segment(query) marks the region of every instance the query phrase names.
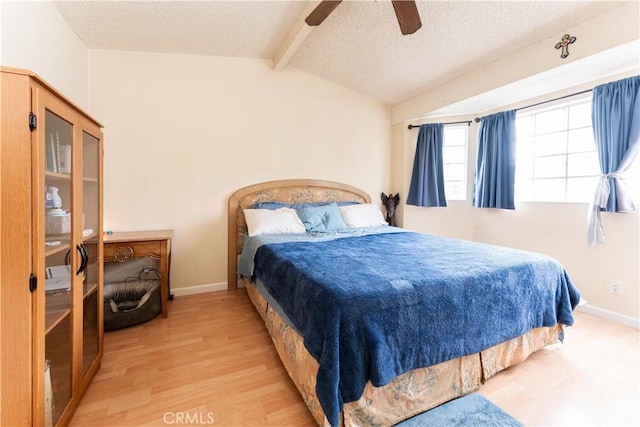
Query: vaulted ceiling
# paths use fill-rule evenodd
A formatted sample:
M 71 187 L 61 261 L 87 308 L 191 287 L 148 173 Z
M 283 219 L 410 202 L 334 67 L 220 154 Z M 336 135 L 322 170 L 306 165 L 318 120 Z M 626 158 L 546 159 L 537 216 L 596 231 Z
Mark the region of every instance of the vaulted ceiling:
M 55 1 L 56 7 L 88 48 L 268 59 L 273 59 L 275 69 L 293 66 L 354 90 L 386 104 L 395 105 L 415 95 L 553 36 L 561 37 L 566 29 L 625 4 L 626 2 L 600 1 L 418 1 L 417 5 L 423 27 L 411 35 L 401 35 L 390 0 L 371 1 L 343 1 L 319 27 L 307 27 L 303 20 L 319 2 L 315 1 Z

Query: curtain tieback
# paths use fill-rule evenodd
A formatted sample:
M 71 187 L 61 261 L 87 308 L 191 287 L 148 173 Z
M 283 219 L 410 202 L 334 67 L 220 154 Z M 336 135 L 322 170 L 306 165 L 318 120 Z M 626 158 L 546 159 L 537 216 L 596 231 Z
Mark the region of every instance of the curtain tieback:
M 613 172 L 603 175 L 601 175 L 607 178 L 612 178 L 616 179 L 625 178 L 626 176 L 626 171 L 615 171 L 617 172 Z
M 603 208 L 607 206 L 608 198 L 609 200 L 610 188 L 609 179 L 620 179 L 625 178 L 626 174 L 622 171 L 618 172 L 613 172 L 606 174 L 600 174 L 595 196 L 594 204 L 599 207 Z

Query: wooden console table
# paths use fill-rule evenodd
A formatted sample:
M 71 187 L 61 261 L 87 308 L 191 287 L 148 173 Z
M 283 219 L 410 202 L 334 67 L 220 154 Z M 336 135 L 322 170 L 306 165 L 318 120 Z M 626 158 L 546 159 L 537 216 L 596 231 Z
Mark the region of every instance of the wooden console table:
M 156 230 L 154 231 L 117 232 L 110 234 L 105 234 L 103 239 L 104 245 L 104 262 L 118 262 L 122 263 L 130 260 L 148 257 L 159 260 L 162 318 L 166 318 L 168 314 L 167 307 L 168 299 L 171 298 L 170 293 L 170 284 L 169 280 L 170 272 L 171 248 L 171 239 L 173 234 L 173 230 Z

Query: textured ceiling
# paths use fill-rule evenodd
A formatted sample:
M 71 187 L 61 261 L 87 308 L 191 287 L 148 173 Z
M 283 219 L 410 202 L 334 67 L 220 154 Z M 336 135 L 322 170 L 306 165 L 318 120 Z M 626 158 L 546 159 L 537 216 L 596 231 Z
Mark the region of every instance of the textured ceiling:
M 397 104 L 417 94 L 547 38 L 562 35 L 565 30 L 595 16 L 624 5 L 624 2 L 598 1 L 417 1 L 423 27 L 412 35 L 401 36 L 391 3 L 386 0 L 373 1 L 345 1 L 318 27 L 314 27 L 290 59 L 289 64 L 390 105 Z M 56 5 L 64 17 L 88 48 L 273 59 L 295 26 L 306 13 L 311 2 L 300 1 L 55 1 Z

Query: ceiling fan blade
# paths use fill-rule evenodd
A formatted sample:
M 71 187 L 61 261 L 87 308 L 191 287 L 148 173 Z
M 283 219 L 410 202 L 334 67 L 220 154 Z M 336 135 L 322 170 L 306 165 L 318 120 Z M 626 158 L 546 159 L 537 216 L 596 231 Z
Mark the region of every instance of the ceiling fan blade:
M 324 0 L 306 17 L 305 22 L 310 26 L 317 26 L 321 24 L 333 11 L 341 2 L 343 0 L 332 1 L 334 0 Z
M 402 34 L 406 35 L 415 33 L 422 25 L 417 7 L 415 1 L 403 0 L 392 0 L 392 4 L 394 8 L 395 12 Z

